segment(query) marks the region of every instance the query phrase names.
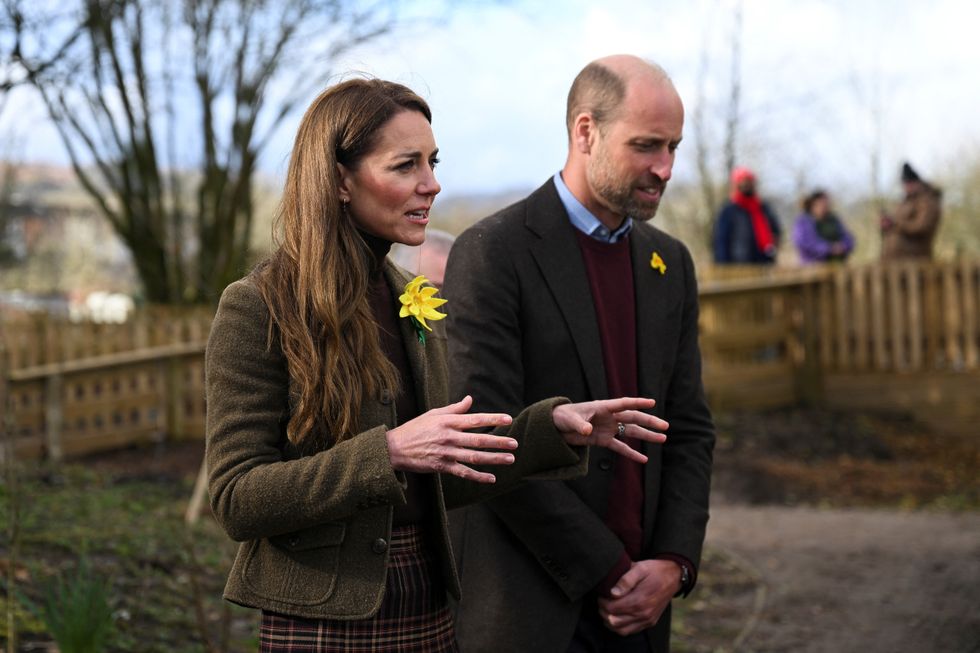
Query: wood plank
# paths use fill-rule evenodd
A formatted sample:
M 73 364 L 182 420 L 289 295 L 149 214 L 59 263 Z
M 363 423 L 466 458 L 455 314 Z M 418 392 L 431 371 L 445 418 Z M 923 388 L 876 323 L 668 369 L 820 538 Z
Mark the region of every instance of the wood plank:
M 849 302 L 849 280 L 843 267 L 834 274 L 834 290 L 836 310 L 836 330 L 834 335 L 837 353 L 837 369 L 846 370 L 851 368 L 850 351 L 851 353 L 849 325 L 847 318 Z
M 962 347 L 960 339 L 962 334 L 961 327 L 959 298 L 960 294 L 957 290 L 957 269 L 951 265 L 944 265 L 941 269 L 943 297 L 943 335 L 946 365 L 955 370 L 961 370 L 963 366 L 963 360 Z
M 892 368 L 898 370 L 905 370 L 908 366 L 906 352 L 905 326 L 907 319 L 907 289 L 904 283 L 905 279 L 902 273 L 908 267 L 899 263 L 888 266 L 887 270 L 889 277 L 890 330 L 889 337 Z
M 866 268 L 854 268 L 852 275 L 853 290 L 852 299 L 852 317 L 854 330 L 855 346 L 853 358 L 853 369 L 864 371 L 869 369 L 868 343 L 869 335 L 867 312 Z
M 741 325 L 724 330 L 702 336 L 701 341 L 718 353 L 731 349 L 745 350 L 768 345 L 778 345 L 783 343 L 787 337 L 788 325 L 778 322 L 758 325 Z
M 830 282 L 823 281 L 818 284 L 817 301 L 817 309 L 819 324 L 817 331 L 820 353 L 820 361 L 822 369 L 829 369 L 833 364 L 834 357 L 833 324 L 833 315 L 832 292 Z
M 885 315 L 886 309 L 883 277 L 886 273 L 892 271 L 888 268 L 877 267 L 870 270 L 871 284 L 871 301 L 870 305 L 871 319 L 871 332 L 874 367 L 879 370 L 884 370 L 890 368 L 890 363 L 886 349 L 886 320 Z M 894 284 L 894 278 L 890 276 L 890 282 Z
M 974 262 L 962 261 L 960 269 L 962 282 L 961 289 L 961 302 L 963 313 L 964 352 L 964 362 L 966 370 L 977 370 L 980 366 L 980 328 L 978 328 L 978 308 L 980 308 L 980 265 Z
M 924 317 L 922 285 L 925 283 L 921 266 L 915 265 L 907 265 L 902 268 L 903 279 L 907 292 L 906 297 L 907 307 L 909 343 L 909 369 L 916 371 L 924 369 L 924 326 L 923 321 Z

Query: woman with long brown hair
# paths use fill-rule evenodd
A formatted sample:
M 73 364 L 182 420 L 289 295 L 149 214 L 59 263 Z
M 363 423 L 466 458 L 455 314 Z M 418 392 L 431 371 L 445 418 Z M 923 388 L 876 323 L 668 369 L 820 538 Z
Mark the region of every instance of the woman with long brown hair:
M 646 459 L 619 438 L 623 436 L 663 443 L 666 423 L 646 413 L 653 400 L 628 398 L 573 404 L 560 397 L 534 404 L 517 416 L 469 413 L 471 397 L 449 404 L 443 310 L 450 310 L 421 276 L 412 280 L 385 258 L 393 241 L 416 246 L 424 240 L 429 208 L 440 187 L 433 174 L 437 158 L 428 105 L 407 87 L 380 80 L 353 79 L 326 90 L 311 104 L 299 126 L 277 219 L 281 230 L 277 251 L 223 293 L 207 346 L 207 460 L 212 508 L 219 523 L 241 545 L 225 588 L 226 599 L 262 610 L 261 651 L 456 651 L 447 593 L 458 596 L 459 587 L 448 539 L 446 510 L 505 490 L 523 480 L 570 478 L 586 471 L 586 445 L 601 445 L 642 462 Z

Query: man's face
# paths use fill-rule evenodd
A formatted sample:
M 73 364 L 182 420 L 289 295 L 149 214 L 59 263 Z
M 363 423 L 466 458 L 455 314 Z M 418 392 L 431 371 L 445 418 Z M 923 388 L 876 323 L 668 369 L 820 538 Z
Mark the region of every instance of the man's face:
M 586 170 L 589 187 L 597 202 L 615 214 L 643 221 L 650 220 L 655 215 L 671 174 L 676 149 L 681 139 L 683 126 L 683 106 L 673 87 L 667 82 L 636 80 L 630 85 L 619 113 L 596 132 Z
M 743 194 L 749 196 L 754 195 L 756 190 L 756 183 L 754 177 L 746 177 L 739 182 L 737 186 L 738 190 Z

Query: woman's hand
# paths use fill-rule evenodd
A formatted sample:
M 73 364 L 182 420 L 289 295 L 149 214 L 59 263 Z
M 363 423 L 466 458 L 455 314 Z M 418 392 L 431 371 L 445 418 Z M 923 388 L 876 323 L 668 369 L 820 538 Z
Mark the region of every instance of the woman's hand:
M 668 422 L 642 411 L 652 409 L 656 402 L 650 398 L 621 398 L 560 405 L 555 407 L 552 414 L 555 426 L 569 444 L 603 446 L 618 454 L 640 463 L 647 463 L 647 457 L 618 438 L 619 435 L 655 443 L 664 443 L 667 436 L 649 429 L 666 430 L 669 426 Z M 620 423 L 625 427 L 620 434 Z
M 482 483 L 494 483 L 496 479 L 492 474 L 477 471 L 466 465 L 510 465 L 515 459 L 512 453 L 487 451 L 483 449 L 515 450 L 519 443 L 513 438 L 481 433 L 468 433 L 467 430 L 510 425 L 512 419 L 509 415 L 494 413 L 466 414 L 472 405 L 472 397 L 468 395 L 462 401 L 440 408 L 431 410 L 387 432 L 387 441 L 392 467 L 397 470 L 427 473 L 433 472 L 449 474 Z

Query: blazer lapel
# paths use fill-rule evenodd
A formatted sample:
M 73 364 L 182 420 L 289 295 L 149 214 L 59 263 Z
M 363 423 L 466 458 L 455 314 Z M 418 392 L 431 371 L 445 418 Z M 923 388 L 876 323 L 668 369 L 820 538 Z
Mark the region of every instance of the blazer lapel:
M 423 413 L 432 408 L 429 390 L 429 385 L 426 381 L 429 376 L 429 363 L 424 345 L 420 343 L 414 327 L 408 318 L 399 318 L 399 324 L 400 332 L 412 373 L 413 379 L 403 379 L 402 383 L 411 383 L 415 390 L 419 414 Z M 384 272 L 392 295 L 392 301 L 400 307 L 399 297 L 403 294 L 405 285 L 412 279 L 407 278 L 393 264 L 386 260 Z
M 667 278 L 673 261 L 664 260 L 667 267 L 664 273 L 652 267 L 651 259 L 655 251 L 661 258 L 668 255 L 663 249 L 658 250 L 652 230 L 638 223 L 631 234 L 631 248 L 636 302 L 637 338 L 637 383 L 641 396 L 651 396 L 657 400 L 659 410 L 665 398 L 658 395 L 663 391 L 661 373 L 664 357 L 662 352 L 665 323 L 665 313 L 671 309 L 667 300 Z M 675 272 L 680 273 L 679 261 Z
M 539 237 L 531 244 L 530 249 L 545 281 L 560 309 L 580 360 L 591 396 L 597 399 L 608 397 L 598 326 L 590 286 L 581 253 L 571 224 L 552 182 L 550 181 L 529 198 L 527 227 Z

